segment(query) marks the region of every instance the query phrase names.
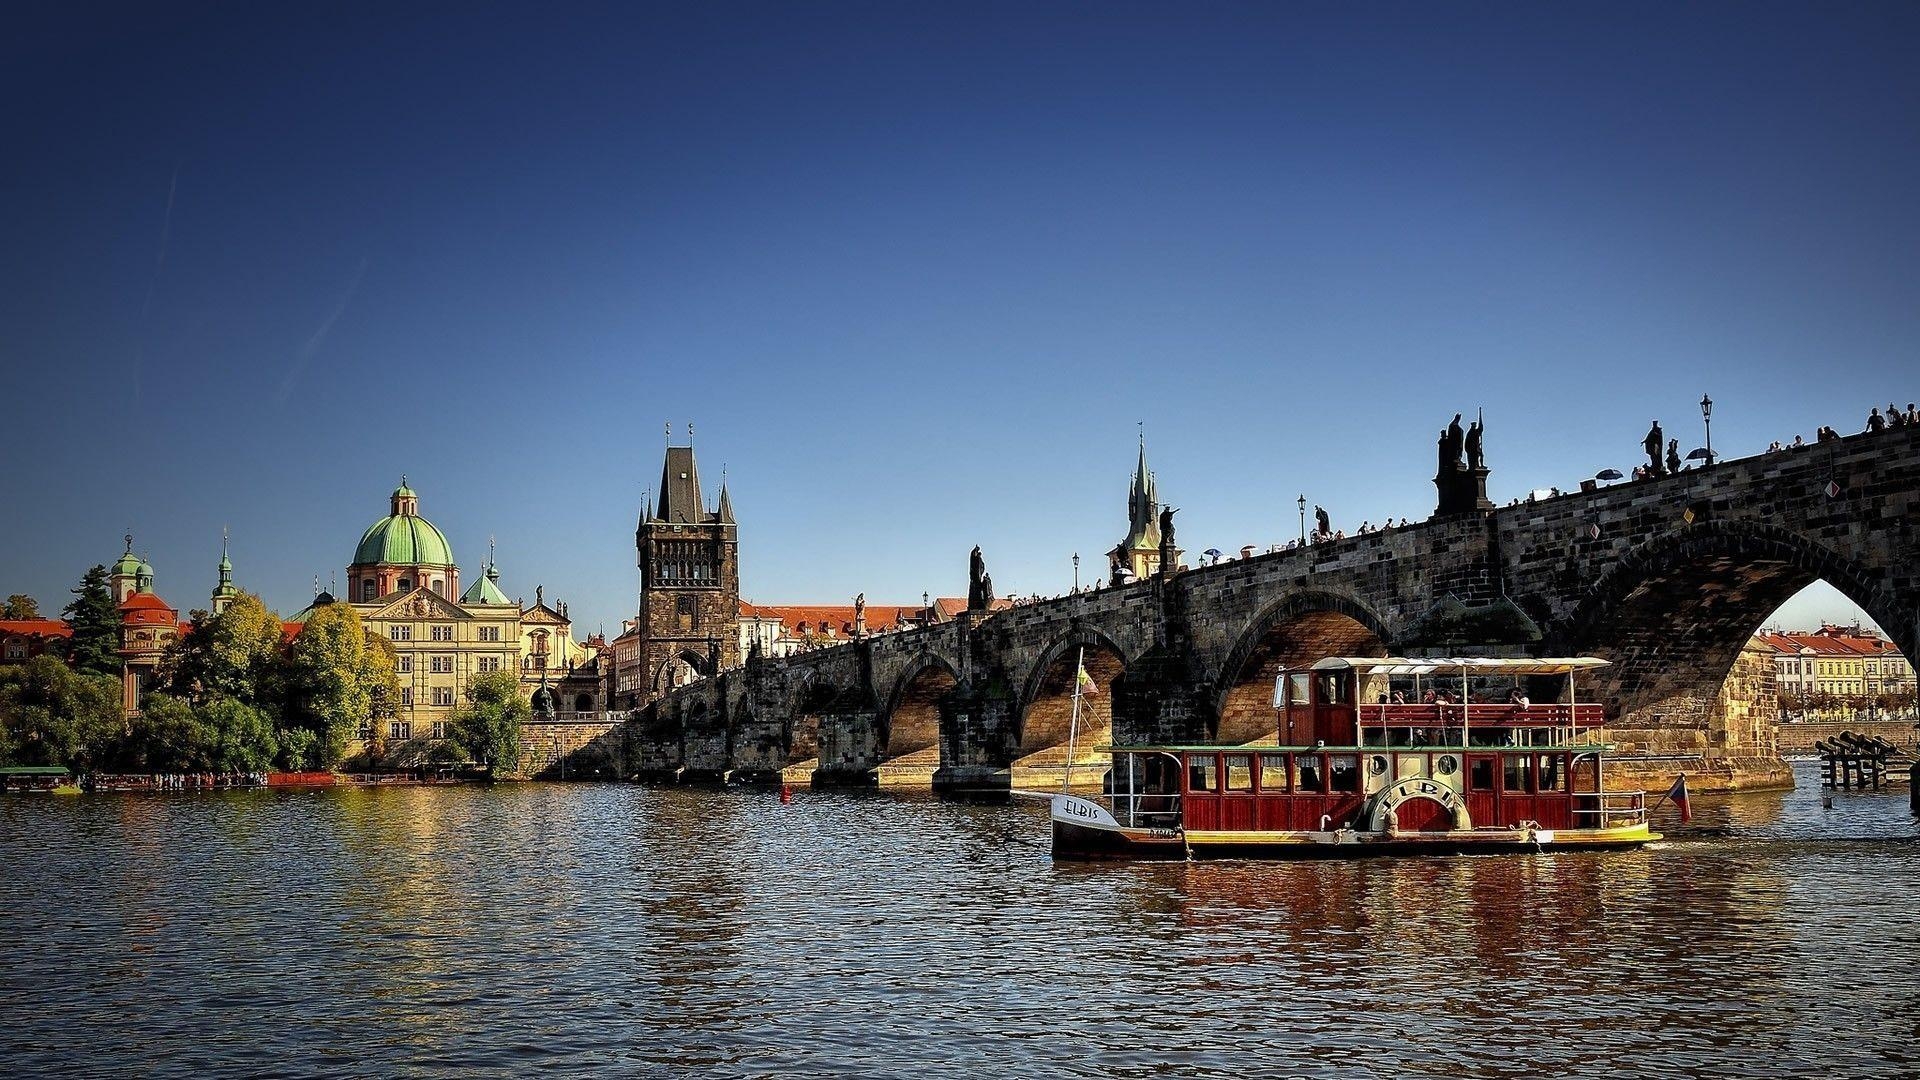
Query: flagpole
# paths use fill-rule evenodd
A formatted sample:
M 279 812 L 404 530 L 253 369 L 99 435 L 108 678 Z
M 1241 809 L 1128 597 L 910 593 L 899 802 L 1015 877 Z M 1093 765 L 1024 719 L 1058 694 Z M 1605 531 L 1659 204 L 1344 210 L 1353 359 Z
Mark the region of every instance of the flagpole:
M 1070 729 L 1067 760 L 1063 780 L 1062 794 L 1070 792 L 1071 774 L 1076 750 L 1078 717 L 1080 709 L 1082 689 L 1081 675 L 1084 670 L 1084 645 L 1080 645 L 1075 670 L 1072 677 L 1074 685 L 1070 723 Z

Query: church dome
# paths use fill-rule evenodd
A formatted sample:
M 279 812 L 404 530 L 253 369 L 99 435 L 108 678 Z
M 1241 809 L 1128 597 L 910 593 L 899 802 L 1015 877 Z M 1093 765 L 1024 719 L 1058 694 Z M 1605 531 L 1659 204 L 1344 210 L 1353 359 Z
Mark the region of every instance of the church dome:
M 392 495 L 392 513 L 369 527 L 359 541 L 352 564 L 418 564 L 451 566 L 454 562 L 448 542 L 432 523 L 417 513 L 417 496 L 404 483 Z

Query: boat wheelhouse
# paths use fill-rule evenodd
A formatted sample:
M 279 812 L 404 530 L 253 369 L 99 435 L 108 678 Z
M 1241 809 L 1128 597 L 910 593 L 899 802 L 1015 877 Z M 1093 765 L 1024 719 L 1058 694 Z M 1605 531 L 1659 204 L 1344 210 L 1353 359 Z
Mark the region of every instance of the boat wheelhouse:
M 1275 692 L 1277 734 L 1272 744 L 1114 746 L 1103 800 L 1062 793 L 1052 798 L 1053 852 L 1058 859 L 1237 857 L 1277 858 L 1632 847 L 1659 838 L 1648 828 L 1642 791 L 1606 792 L 1603 769 L 1609 748 L 1590 734 L 1605 721 L 1600 705 L 1578 701 L 1576 675 L 1608 665 L 1601 658 L 1448 658 L 1332 657 L 1278 676 Z

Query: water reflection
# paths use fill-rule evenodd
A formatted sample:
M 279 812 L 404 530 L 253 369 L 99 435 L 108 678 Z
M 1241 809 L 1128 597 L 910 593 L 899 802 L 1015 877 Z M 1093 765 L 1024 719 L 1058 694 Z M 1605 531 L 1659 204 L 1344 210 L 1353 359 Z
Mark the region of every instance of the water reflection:
M 1500 1076 L 1594 1074 L 1912 1075 L 1920 1066 L 1911 1002 L 1920 982 L 1901 961 L 1920 954 L 1920 841 L 1901 794 L 1840 795 L 1824 810 L 1817 789 L 1696 800 L 1693 826 L 1665 822 L 1670 841 L 1642 852 L 1350 862 L 1055 865 L 1046 857 L 1042 804 L 966 805 L 872 793 L 801 792 L 790 806 L 768 793 L 522 784 L 502 787 L 0 800 L 0 1024 L 15 1071 L 249 1074 L 689 1073 L 702 1075 L 853 1074 Z

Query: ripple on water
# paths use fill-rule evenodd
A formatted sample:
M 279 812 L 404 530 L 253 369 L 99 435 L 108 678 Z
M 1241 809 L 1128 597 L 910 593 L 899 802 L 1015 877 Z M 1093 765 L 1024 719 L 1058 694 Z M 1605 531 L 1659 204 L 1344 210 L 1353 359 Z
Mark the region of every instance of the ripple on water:
M 1436 1076 L 1642 1075 L 1899 1076 L 1920 1072 L 1913 961 L 1920 956 L 1920 841 L 1901 795 L 1841 795 L 1827 811 L 1804 777 L 1801 792 L 1696 800 L 1697 822 L 1645 852 L 1364 862 L 1054 865 L 1046 855 L 1043 805 L 979 806 L 867 793 L 799 793 L 790 806 L 765 793 L 552 785 L 0 800 L 0 1044 L 14 1070 L 168 1074 L 496 1075 L 625 1072 L 709 1075 Z

